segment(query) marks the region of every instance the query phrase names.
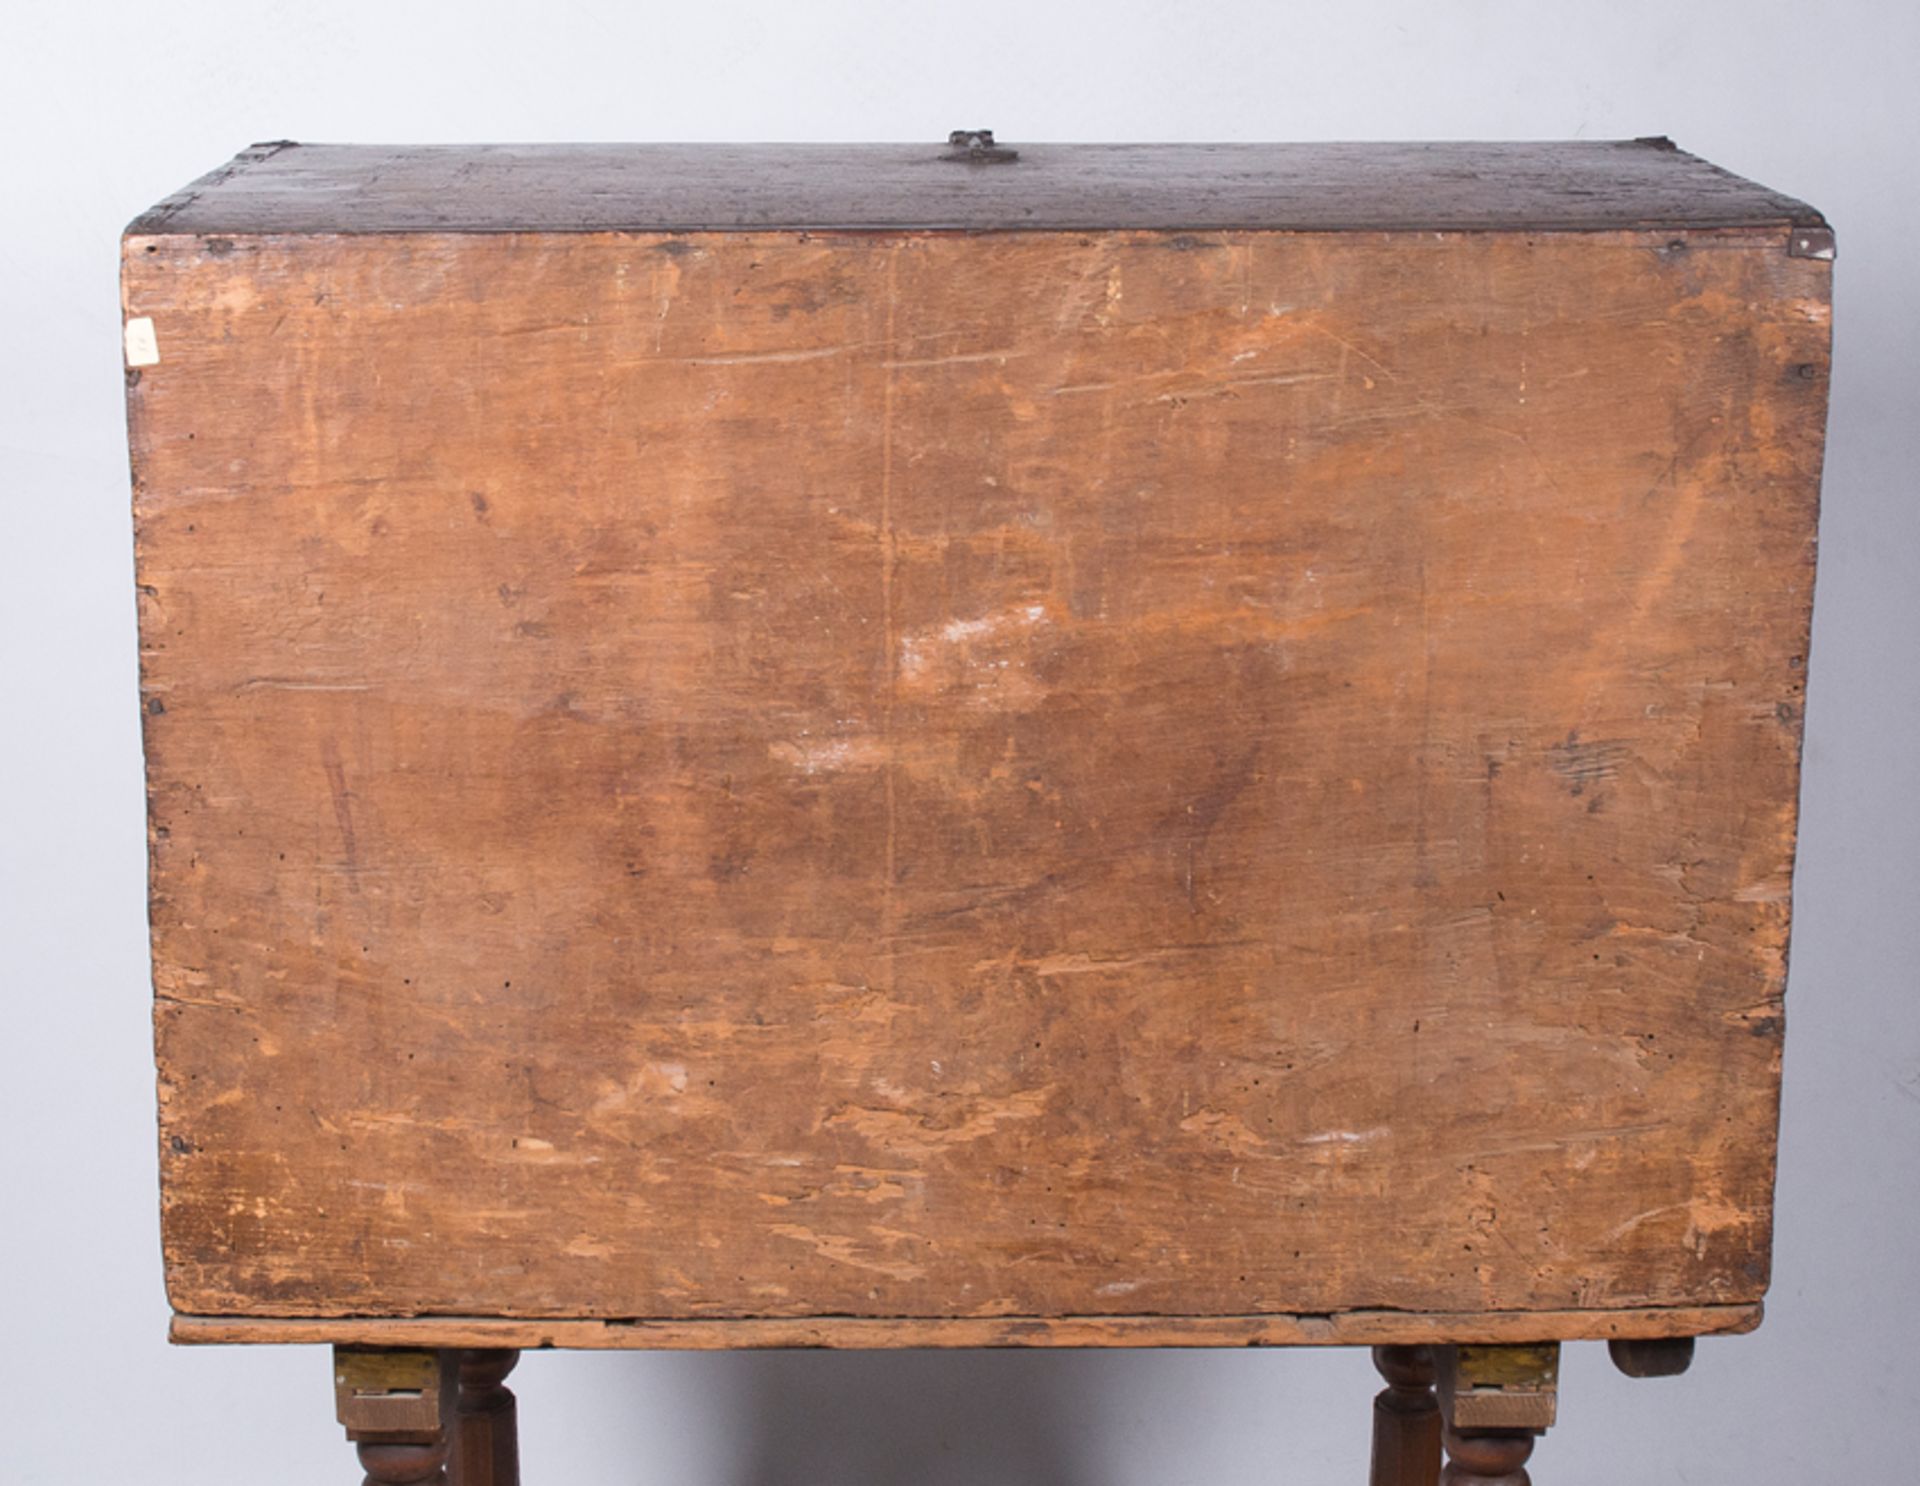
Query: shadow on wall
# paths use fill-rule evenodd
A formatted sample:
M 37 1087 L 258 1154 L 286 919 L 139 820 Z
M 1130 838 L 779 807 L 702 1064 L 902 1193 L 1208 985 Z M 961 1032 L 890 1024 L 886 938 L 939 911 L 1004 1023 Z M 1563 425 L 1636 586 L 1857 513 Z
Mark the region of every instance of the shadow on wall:
M 1007 1486 L 1096 1486 L 1083 1449 L 1098 1433 L 1089 1357 L 1006 1351 L 922 1352 L 776 1352 L 741 1354 L 728 1360 L 737 1417 L 748 1432 L 730 1486 Z
M 1185 1350 L 780 1351 L 715 1353 L 539 1354 L 516 1372 L 526 1479 L 552 1474 L 631 1486 L 1067 1486 L 1155 1486 L 1190 1480 L 1268 1485 L 1364 1479 L 1371 1399 L 1379 1384 L 1363 1348 L 1226 1348 Z

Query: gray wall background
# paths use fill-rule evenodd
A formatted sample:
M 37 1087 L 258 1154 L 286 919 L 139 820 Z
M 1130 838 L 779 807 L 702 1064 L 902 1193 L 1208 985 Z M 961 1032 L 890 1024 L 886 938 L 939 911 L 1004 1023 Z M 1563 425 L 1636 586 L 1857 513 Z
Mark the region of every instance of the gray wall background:
M 10 7 L 0 31 L 0 131 L 7 167 L 0 275 L 0 924 L 6 1348 L 0 1352 L 3 1475 L 13 1482 L 271 1480 L 291 1486 L 352 1481 L 321 1349 L 167 1349 L 158 1253 L 131 564 L 115 273 L 117 231 L 134 213 L 254 140 L 938 140 L 953 126 L 993 125 L 1010 141 L 1623 137 L 1654 133 L 1822 207 L 1838 227 L 1836 364 L 1810 695 L 1774 1288 L 1759 1335 L 1704 1343 L 1692 1374 L 1673 1382 L 1627 1383 L 1592 1343 L 1568 1351 L 1560 1426 L 1535 1455 L 1542 1483 L 1913 1481 L 1920 1317 L 1920 798 L 1911 776 L 1920 728 L 1920 296 L 1914 264 L 1920 245 L 1920 6 L 1869 0 L 1273 4 L 1158 0 L 953 6 L 858 0 L 675 4 L 176 0 L 168 5 L 71 1 Z M 532 1355 L 518 1373 L 527 1479 L 677 1486 L 1218 1486 L 1363 1480 L 1372 1374 L 1359 1352 Z

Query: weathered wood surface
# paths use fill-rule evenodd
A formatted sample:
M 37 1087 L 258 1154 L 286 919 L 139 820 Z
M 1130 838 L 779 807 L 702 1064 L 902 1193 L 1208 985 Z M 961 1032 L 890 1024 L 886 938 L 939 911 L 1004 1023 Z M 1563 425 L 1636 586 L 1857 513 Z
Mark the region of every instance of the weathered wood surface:
M 174 1314 L 169 1339 L 180 1344 L 341 1343 L 369 1346 L 619 1350 L 715 1350 L 749 1348 L 869 1349 L 873 1348 L 1371 1346 L 1438 1342 L 1532 1342 L 1545 1335 L 1568 1340 L 1743 1334 L 1758 1327 L 1763 1307 L 1756 1305 L 1605 1310 L 1436 1313 L 1349 1310 L 1320 1315 L 1277 1314 L 1221 1316 L 1090 1315 L 1035 1317 L 858 1318 L 851 1317 L 655 1320 L 508 1319 L 490 1317 L 316 1318 L 213 1317 Z
M 211 234 L 796 229 L 1115 230 L 1545 230 L 1825 225 L 1819 213 L 1804 203 L 1746 181 L 1660 140 L 1529 143 L 1057 145 L 1019 143 L 1011 164 L 973 165 L 944 160 L 944 145 L 508 145 L 388 146 L 279 143 L 256 145 L 139 218 L 129 230 Z
M 1533 1335 L 1590 1335 L 1565 1314 L 1749 1304 L 1765 1290 L 1801 696 L 1827 363 L 1827 264 L 1789 255 L 1772 229 L 1648 234 L 452 235 L 127 240 L 127 313 L 152 319 L 159 359 L 132 386 L 169 1292 L 178 1311 L 217 1316 L 804 1317 L 1235 1318 L 1361 1312 L 1549 1312 Z

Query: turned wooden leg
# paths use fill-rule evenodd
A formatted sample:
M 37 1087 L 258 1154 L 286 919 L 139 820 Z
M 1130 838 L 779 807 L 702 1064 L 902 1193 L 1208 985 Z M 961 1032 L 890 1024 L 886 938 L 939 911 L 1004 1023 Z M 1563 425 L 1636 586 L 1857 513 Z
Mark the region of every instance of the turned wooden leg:
M 448 1457 L 448 1444 L 443 1438 L 436 1442 L 407 1442 L 399 1443 L 364 1440 L 357 1443 L 358 1459 L 365 1473 L 363 1486 L 412 1486 L 416 1483 L 424 1483 L 428 1486 L 445 1486 L 449 1479 L 445 1467 Z
M 1557 1413 L 1558 1345 L 1463 1345 L 1437 1349 L 1437 1398 L 1444 1422 L 1443 1441 L 1448 1462 L 1440 1478 L 1443 1486 L 1531 1486 L 1526 1466 L 1537 1436 L 1553 1424 Z
M 1448 1463 L 1441 1477 L 1442 1486 L 1530 1486 L 1530 1477 L 1524 1466 L 1534 1447 L 1535 1433 L 1529 1430 L 1490 1431 L 1461 1434 L 1449 1429 L 1443 1433 Z
M 1375 1397 L 1369 1486 L 1435 1486 L 1440 1471 L 1441 1417 L 1433 1389 L 1436 1373 L 1431 1349 L 1424 1346 L 1380 1346 L 1373 1348 L 1373 1363 L 1388 1386 Z
M 448 1486 L 447 1465 L 457 1386 L 456 1353 L 393 1349 L 338 1347 L 334 1348 L 334 1377 L 337 1418 L 354 1444 L 365 1475 L 363 1486 Z
M 452 1470 L 453 1486 L 518 1486 L 516 1396 L 502 1384 L 519 1359 L 518 1351 L 506 1349 L 475 1349 L 462 1352 L 459 1359 L 459 1391 Z

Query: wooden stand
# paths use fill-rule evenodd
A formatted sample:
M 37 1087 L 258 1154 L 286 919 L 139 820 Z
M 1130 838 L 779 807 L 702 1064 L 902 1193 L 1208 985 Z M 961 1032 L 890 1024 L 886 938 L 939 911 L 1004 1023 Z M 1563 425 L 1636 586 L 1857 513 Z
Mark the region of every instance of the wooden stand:
M 515 1395 L 502 1384 L 518 1361 L 519 1352 L 508 1349 L 475 1349 L 459 1354 L 459 1391 L 452 1474 L 456 1486 L 518 1486 L 517 1417 Z
M 1520 1345 L 1383 1345 L 1372 1348 L 1374 1365 L 1387 1385 L 1374 1400 L 1369 1486 L 1531 1486 L 1526 1466 L 1537 1439 L 1556 1418 L 1559 1344 Z M 356 1446 L 367 1486 L 515 1486 L 519 1484 L 516 1400 L 503 1383 L 519 1360 L 519 1351 L 505 1348 L 436 1350 L 335 1346 L 336 1414 Z M 1629 1377 L 1663 1377 L 1685 1372 L 1694 1352 L 1693 1338 L 1610 1341 L 1611 1359 Z
M 1439 1407 L 1433 1389 L 1436 1372 L 1431 1348 L 1423 1346 L 1376 1346 L 1371 1353 L 1376 1368 L 1389 1385 L 1375 1397 L 1369 1486 L 1432 1486 L 1439 1474 L 1442 1430 Z
M 357 1442 L 358 1459 L 365 1472 L 363 1486 L 407 1486 L 411 1483 L 427 1483 L 431 1486 L 444 1486 L 449 1480 L 445 1467 L 448 1456 L 447 1442 L 442 1438 L 434 1441 L 404 1441 L 398 1442 L 364 1439 Z
M 510 1349 L 426 1350 L 335 1346 L 334 1380 L 337 1418 L 355 1444 L 367 1486 L 518 1486 L 516 1403 L 513 1394 L 502 1385 L 520 1355 Z
M 1444 1421 L 1442 1438 L 1448 1462 L 1440 1477 L 1441 1486 L 1530 1486 L 1526 1465 L 1537 1437 L 1557 1418 L 1558 1343 L 1517 1346 L 1464 1345 L 1437 1349 L 1437 1401 Z
M 1524 1430 L 1488 1431 L 1460 1434 L 1449 1428 L 1443 1433 L 1448 1463 L 1441 1477 L 1441 1486 L 1471 1486 L 1474 1482 L 1486 1486 L 1530 1486 L 1530 1478 L 1524 1467 L 1533 1450 L 1536 1432 Z

